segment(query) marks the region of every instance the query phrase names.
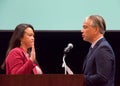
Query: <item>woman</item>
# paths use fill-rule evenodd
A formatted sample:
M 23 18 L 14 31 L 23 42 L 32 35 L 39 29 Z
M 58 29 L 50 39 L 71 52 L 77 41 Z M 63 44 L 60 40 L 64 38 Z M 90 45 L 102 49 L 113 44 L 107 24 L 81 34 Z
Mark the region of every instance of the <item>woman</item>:
M 32 25 L 28 24 L 18 24 L 20 25 L 16 26 L 15 31 L 14 31 L 10 41 L 9 46 L 7 51 L 7 55 L 5 56 L 7 56 L 5 61 L 6 67 L 6 74 L 42 74 L 42 71 L 40 67 L 36 64 L 35 65 L 36 61 L 36 54 L 34 46 L 34 29 Z

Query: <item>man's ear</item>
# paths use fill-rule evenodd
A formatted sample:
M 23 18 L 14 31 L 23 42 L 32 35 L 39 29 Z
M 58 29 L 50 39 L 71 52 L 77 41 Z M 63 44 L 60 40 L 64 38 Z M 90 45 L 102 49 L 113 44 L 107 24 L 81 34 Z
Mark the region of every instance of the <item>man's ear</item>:
M 99 28 L 98 27 L 94 27 L 95 34 L 98 34 L 99 32 Z

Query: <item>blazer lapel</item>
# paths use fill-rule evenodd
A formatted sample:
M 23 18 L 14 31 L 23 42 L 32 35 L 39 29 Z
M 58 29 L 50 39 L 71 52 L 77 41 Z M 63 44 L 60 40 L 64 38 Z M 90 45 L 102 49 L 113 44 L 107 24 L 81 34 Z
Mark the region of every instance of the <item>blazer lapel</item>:
M 93 48 L 91 48 L 90 46 L 89 51 L 83 64 L 83 71 L 84 71 L 88 60 L 94 51 L 95 49 L 96 51 L 96 48 L 100 45 L 98 44 L 102 44 L 100 43 L 106 39 L 104 38 L 101 39 L 97 42 Z

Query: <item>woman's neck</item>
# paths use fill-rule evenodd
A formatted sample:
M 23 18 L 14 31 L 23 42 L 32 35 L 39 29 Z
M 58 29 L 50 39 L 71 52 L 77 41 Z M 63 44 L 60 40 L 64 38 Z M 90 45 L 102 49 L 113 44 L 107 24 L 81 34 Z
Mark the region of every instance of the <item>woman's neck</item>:
M 22 48 L 24 52 L 27 53 L 27 48 L 23 47 L 25 46 L 20 46 L 21 50 Z

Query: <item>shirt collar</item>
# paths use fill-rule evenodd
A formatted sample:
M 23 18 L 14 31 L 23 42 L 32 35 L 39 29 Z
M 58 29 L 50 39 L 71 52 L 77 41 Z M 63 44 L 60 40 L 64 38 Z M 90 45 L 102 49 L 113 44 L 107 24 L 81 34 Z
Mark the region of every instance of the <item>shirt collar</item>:
M 102 35 L 101 37 L 96 40 L 96 41 L 92 43 L 91 47 L 93 48 L 98 41 L 104 37 Z

